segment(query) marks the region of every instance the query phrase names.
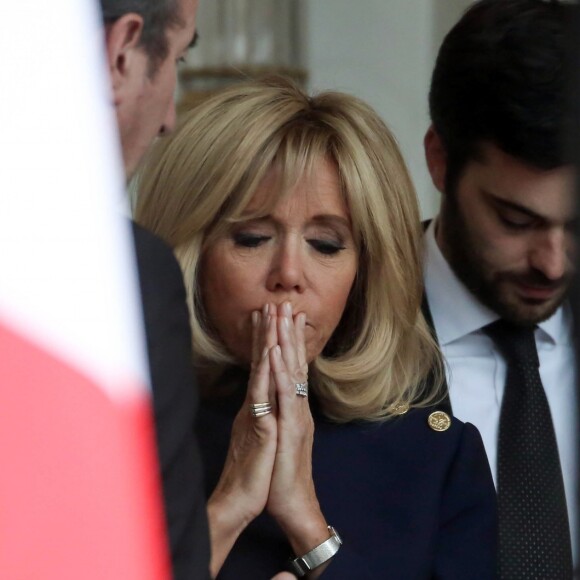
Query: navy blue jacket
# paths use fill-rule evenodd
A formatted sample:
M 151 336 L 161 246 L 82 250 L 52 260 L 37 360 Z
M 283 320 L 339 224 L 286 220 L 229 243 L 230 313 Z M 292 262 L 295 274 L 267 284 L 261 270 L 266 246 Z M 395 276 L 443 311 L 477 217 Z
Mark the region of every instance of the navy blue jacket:
M 496 503 L 494 486 L 481 438 L 475 427 L 453 418 L 448 431 L 436 432 L 428 425 L 428 416 L 434 409 L 411 410 L 406 414 L 382 423 L 354 423 L 339 425 L 324 419 L 311 395 L 311 406 L 315 422 L 313 457 L 313 475 L 318 498 L 325 518 L 341 534 L 344 544 L 321 577 L 327 579 L 365 579 L 408 580 L 432 578 L 466 580 L 488 580 L 496 577 Z M 224 580 L 267 579 L 284 568 L 292 552 L 287 540 L 273 519 L 263 512 L 244 532 L 228 557 L 218 577 Z M 233 420 L 243 401 L 243 387 L 228 398 L 202 403 L 197 428 L 206 470 L 206 493 L 210 495 L 217 482 L 225 460 Z

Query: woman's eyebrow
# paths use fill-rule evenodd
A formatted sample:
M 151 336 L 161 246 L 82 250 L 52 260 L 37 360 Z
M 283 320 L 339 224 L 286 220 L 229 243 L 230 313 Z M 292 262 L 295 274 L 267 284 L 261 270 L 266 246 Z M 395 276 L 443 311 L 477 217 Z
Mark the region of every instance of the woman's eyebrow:
M 349 219 L 335 214 L 321 214 L 319 215 L 315 215 L 310 221 L 317 223 L 317 222 L 324 223 L 328 222 L 329 223 L 336 223 L 350 229 L 351 223 Z

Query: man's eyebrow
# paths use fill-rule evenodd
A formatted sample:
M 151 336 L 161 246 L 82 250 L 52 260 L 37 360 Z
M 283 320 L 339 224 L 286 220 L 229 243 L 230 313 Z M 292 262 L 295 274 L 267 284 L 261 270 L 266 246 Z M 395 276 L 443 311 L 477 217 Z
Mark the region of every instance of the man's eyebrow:
M 498 197 L 486 191 L 487 194 L 497 206 L 498 206 L 525 214 L 531 218 L 541 220 L 546 220 L 545 216 L 543 216 L 524 206 L 517 203 L 506 200 L 500 197 Z

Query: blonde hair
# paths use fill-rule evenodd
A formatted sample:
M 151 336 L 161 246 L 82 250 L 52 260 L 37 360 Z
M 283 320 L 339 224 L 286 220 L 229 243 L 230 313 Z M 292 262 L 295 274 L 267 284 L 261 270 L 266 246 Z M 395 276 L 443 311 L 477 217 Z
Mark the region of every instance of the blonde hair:
M 194 358 L 199 369 L 217 365 L 220 369 L 235 362 L 208 328 L 197 281 L 200 258 L 207 246 L 244 212 L 259 184 L 274 165 L 280 171 L 280 189 L 272 194 L 271 207 L 321 158 L 330 157 L 336 164 L 343 193 L 349 208 L 359 255 L 359 269 L 341 321 L 326 348 L 310 365 L 310 382 L 327 416 L 341 423 L 355 419 L 378 420 L 397 414 L 407 405 L 420 406 L 433 403 L 440 393 L 441 356 L 422 314 L 422 233 L 415 191 L 395 139 L 381 119 L 368 105 L 347 94 L 327 91 L 311 98 L 285 78 L 271 78 L 235 85 L 216 94 L 185 115 L 173 136 L 158 142 L 147 159 L 139 179 L 134 219 L 172 245 L 183 270 L 193 331 Z

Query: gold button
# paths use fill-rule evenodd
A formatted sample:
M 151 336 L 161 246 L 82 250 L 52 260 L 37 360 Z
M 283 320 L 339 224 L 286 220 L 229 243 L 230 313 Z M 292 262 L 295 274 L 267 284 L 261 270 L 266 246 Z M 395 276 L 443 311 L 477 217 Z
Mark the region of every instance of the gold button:
M 401 404 L 393 405 L 390 407 L 390 411 L 394 414 L 398 415 L 402 415 L 408 412 L 410 408 L 409 404 L 403 403 L 399 403 Z
M 451 419 L 448 414 L 442 411 L 435 411 L 429 415 L 428 419 L 428 423 L 431 429 L 438 432 L 442 432 L 447 430 L 451 424 Z

